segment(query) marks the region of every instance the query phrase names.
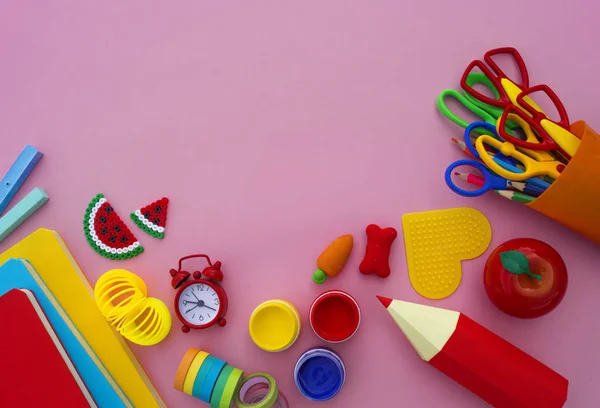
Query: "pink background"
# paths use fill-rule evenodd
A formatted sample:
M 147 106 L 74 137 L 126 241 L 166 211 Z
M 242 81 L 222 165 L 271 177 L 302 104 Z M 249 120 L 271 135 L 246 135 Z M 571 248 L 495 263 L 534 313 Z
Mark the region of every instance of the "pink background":
M 460 310 L 557 370 L 571 381 L 569 407 L 600 406 L 598 300 L 600 253 L 598 247 L 534 212 L 491 194 L 474 200 L 456 196 L 444 185 L 443 172 L 449 163 L 463 156 L 448 140 L 462 132 L 435 112 L 434 101 L 441 90 L 456 86 L 466 64 L 493 47 L 515 45 L 524 56 L 533 83 L 549 83 L 560 96 L 573 120 L 585 119 L 598 130 L 597 75 L 600 69 L 598 10 L 593 1 L 437 1 L 219 2 L 197 1 L 164 2 L 130 1 L 124 3 L 57 0 L 52 2 L 5 1 L 0 4 L 0 170 L 2 174 L 27 142 L 46 153 L 17 198 L 39 185 L 49 193 L 50 202 L 0 245 L 0 252 L 41 226 L 58 230 L 92 283 L 106 270 L 123 266 L 145 278 L 150 294 L 172 305 L 173 294 L 168 273 L 180 256 L 200 251 L 222 261 L 230 304 L 227 326 L 183 335 L 176 321 L 169 339 L 153 348 L 132 347 L 167 404 L 178 408 L 207 406 L 173 389 L 173 377 L 186 348 L 200 347 L 251 373 L 262 370 L 273 374 L 294 407 L 482 407 L 486 404 L 422 362 L 374 296 L 378 294 Z M 560 307 L 548 316 L 532 321 L 514 319 L 496 310 L 484 293 L 481 275 L 485 257 L 464 263 L 462 284 L 454 295 L 437 303 L 420 297 L 409 284 L 401 234 L 394 244 L 391 260 L 393 273 L 386 281 L 356 272 L 365 248 L 364 227 L 371 222 L 400 229 L 404 213 L 470 205 L 483 211 L 493 224 L 494 236 L 490 250 L 507 239 L 524 236 L 544 239 L 562 254 L 571 272 L 569 291 Z M 323 289 L 345 289 L 357 298 L 363 310 L 363 324 L 350 342 L 332 347 L 347 363 L 348 381 L 340 394 L 327 404 L 312 403 L 301 396 L 291 379 L 296 358 L 309 347 L 323 345 L 308 328 L 307 313 L 310 303 Z M 151 239 L 126 219 L 147 250 L 140 258 L 120 263 L 103 259 L 91 250 L 82 234 L 82 218 L 88 201 L 102 191 L 124 219 L 133 210 L 165 195 L 172 200 L 165 240 Z M 259 302 L 278 296 L 298 306 L 305 325 L 297 345 L 279 355 L 262 352 L 250 340 L 247 330 L 248 315 Z M 345 232 L 355 234 L 355 250 L 343 275 L 319 287 L 310 282 L 316 258 L 331 240 Z

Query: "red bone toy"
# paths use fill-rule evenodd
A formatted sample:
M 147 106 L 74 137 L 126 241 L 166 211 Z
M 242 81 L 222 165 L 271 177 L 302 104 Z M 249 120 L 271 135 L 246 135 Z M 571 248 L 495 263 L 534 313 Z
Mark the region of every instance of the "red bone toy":
M 373 223 L 366 228 L 368 242 L 367 243 L 365 256 L 359 267 L 359 271 L 364 275 L 375 274 L 383 279 L 390 275 L 389 258 L 391 246 L 397 235 L 397 231 L 391 227 L 383 229 Z

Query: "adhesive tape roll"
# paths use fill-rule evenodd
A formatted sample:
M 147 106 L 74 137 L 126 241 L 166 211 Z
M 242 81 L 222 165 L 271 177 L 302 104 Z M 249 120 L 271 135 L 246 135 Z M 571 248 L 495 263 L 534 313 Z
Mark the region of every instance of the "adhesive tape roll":
M 247 377 L 243 380 L 235 397 L 235 403 L 240 408 L 271 408 L 277 401 L 279 392 L 275 381 L 273 377 L 266 373 L 256 373 Z M 268 384 L 268 391 L 266 391 L 257 396 L 252 394 L 252 390 L 256 385 Z
M 191 348 L 186 351 L 178 367 L 175 377 L 174 384 L 174 388 L 179 391 L 183 391 L 184 381 L 187 375 L 190 366 L 195 357 L 200 350 L 193 348 Z
M 205 361 L 209 354 L 203 351 L 199 351 L 195 356 L 191 364 L 190 365 L 184 380 L 183 385 L 182 391 L 188 395 L 192 395 L 193 386 L 199 371 L 200 371 L 202 365 Z
M 226 367 L 226 362 L 217 358 L 214 358 L 213 362 L 208 372 L 200 390 L 199 398 L 205 402 L 210 403 L 213 392 L 215 389 L 216 384 L 222 371 Z
M 230 408 L 232 405 L 235 398 L 235 394 L 242 380 L 243 375 L 243 371 L 234 367 L 224 387 L 224 389 L 219 402 L 218 408 Z
M 219 408 L 219 404 L 227 383 L 233 371 L 233 367 L 226 364 L 221 371 L 213 389 L 210 399 L 210 408 Z

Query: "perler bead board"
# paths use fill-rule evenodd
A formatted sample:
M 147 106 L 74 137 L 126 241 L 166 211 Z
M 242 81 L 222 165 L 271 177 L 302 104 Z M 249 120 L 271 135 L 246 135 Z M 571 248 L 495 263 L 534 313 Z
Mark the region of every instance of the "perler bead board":
M 169 202 L 168 198 L 164 197 L 159 200 L 155 201 L 150 204 L 135 211 L 130 214 L 130 218 L 134 221 L 136 225 L 149 235 L 160 239 L 164 238 L 164 234 L 166 225 L 168 204 Z
M 421 295 L 430 299 L 440 299 L 451 295 L 459 286 L 462 274 L 461 267 L 461 260 L 473 259 L 483 254 L 491 242 L 492 230 L 489 221 L 480 211 L 470 208 L 449 209 L 407 214 L 402 217 L 407 262 L 410 281 L 415 290 Z
M 142 253 L 144 249 L 136 238 L 124 223 L 107 200 L 102 194 L 97 194 L 89 204 L 86 211 L 84 221 L 84 232 L 89 243 L 94 250 L 101 255 L 107 258 L 117 260 L 122 260 L 134 257 Z

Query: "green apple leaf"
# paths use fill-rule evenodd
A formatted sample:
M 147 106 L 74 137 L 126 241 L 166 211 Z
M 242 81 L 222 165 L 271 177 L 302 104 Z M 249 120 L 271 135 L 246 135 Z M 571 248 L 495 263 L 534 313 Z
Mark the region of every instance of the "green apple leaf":
M 534 274 L 530 271 L 529 266 L 529 261 L 525 254 L 519 251 L 513 250 L 500 253 L 501 262 L 504 268 L 510 272 L 517 275 L 522 274 L 526 274 L 530 277 L 537 280 L 541 280 L 542 278 L 540 275 Z

